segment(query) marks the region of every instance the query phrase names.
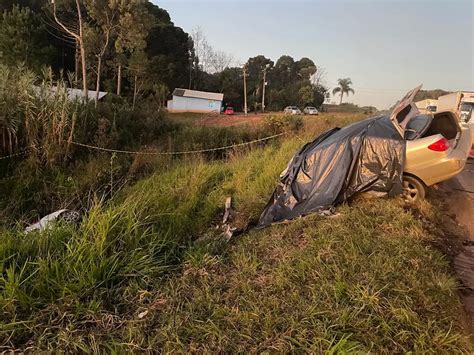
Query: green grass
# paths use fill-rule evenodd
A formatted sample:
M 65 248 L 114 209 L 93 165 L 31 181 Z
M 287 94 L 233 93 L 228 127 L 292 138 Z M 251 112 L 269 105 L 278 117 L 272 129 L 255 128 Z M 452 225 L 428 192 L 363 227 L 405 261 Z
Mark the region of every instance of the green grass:
M 162 349 L 168 352 L 326 351 L 421 352 L 457 352 L 470 350 L 461 328 L 456 283 L 443 256 L 431 246 L 432 238 L 417 219 L 403 209 L 396 200 L 372 200 L 352 207 L 342 206 L 338 218 L 309 217 L 287 225 L 281 225 L 243 235 L 230 244 L 223 243 L 215 226 L 220 220 L 225 198 L 232 195 L 236 210 L 235 225 L 241 228 L 257 220 L 288 160 L 303 142 L 322 130 L 355 119 L 335 116 L 331 119 L 310 119 L 302 135 L 257 148 L 234 151 L 224 162 L 195 157 L 158 165 L 154 174 L 121 191 L 110 202 L 96 201 L 77 230 L 65 226 L 26 236 L 16 229 L 0 229 L 0 344 L 7 348 L 43 350 L 118 352 Z
M 268 351 L 285 352 L 299 350 L 312 352 L 360 350 L 366 352 L 460 352 L 468 349 L 468 344 L 460 329 L 458 320 L 459 302 L 456 295 L 456 285 L 447 262 L 442 255 L 427 245 L 429 237 L 425 234 L 420 223 L 393 200 L 376 200 L 354 207 L 342 207 L 338 218 L 309 217 L 287 226 L 276 226 L 266 230 L 251 233 L 240 240 L 224 256 L 190 250 L 181 278 L 172 279 L 165 292 L 154 295 L 160 299 L 160 307 L 155 309 L 149 304 L 139 305 L 139 309 L 149 309 L 150 313 L 136 326 L 126 328 L 123 334 L 134 334 L 126 340 L 144 348 L 162 347 L 168 351 L 180 351 L 217 352 Z

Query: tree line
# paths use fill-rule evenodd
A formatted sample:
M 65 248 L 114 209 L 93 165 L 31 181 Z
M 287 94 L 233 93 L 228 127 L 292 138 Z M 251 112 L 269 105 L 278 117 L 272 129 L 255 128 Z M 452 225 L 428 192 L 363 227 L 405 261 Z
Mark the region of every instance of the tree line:
M 231 56 L 210 46 L 202 30 L 198 29 L 189 34 L 173 23 L 167 11 L 146 0 L 15 0 L 4 0 L 0 6 L 3 13 L 0 22 L 0 63 L 10 66 L 17 66 L 21 63 L 38 73 L 46 66 L 51 67 L 56 76 L 67 80 L 73 88 L 81 88 L 86 95 L 93 91 L 97 96 L 99 89 L 126 98 L 134 107 L 138 100 L 152 98 L 160 107 L 164 105 L 171 92 L 177 87 L 224 93 L 226 103 L 238 110 L 243 109 L 244 75 L 247 85 L 249 111 L 262 109 L 262 97 L 265 90 L 265 107 L 271 110 L 279 110 L 288 105 L 322 105 L 327 91 L 320 81 L 324 73 L 310 58 L 294 59 L 284 54 L 275 62 L 262 55 L 249 58 L 244 65 L 237 65 Z

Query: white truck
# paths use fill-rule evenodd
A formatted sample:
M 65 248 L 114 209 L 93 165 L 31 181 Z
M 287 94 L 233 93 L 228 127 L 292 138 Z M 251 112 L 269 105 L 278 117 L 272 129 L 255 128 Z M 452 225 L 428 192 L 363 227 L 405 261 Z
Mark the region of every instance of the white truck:
M 422 113 L 431 113 L 436 112 L 437 108 L 437 101 L 439 100 L 431 99 L 427 99 L 416 102 L 415 103 L 421 114 Z
M 471 129 L 472 135 L 472 144 L 470 154 L 470 158 L 474 158 L 474 120 L 473 116 L 474 106 L 474 92 L 454 92 L 456 93 L 447 94 L 439 97 L 438 99 L 437 108 L 436 112 L 447 111 L 447 110 L 455 112 L 459 116 L 460 120 L 463 125 L 469 125 Z

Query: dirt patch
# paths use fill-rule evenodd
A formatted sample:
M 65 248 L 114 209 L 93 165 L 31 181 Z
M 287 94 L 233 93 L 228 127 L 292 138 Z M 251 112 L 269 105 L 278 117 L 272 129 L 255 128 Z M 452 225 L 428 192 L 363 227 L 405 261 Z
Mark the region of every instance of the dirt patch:
M 471 337 L 474 343 L 474 221 L 471 216 L 474 216 L 474 197 L 473 193 L 474 187 L 474 183 L 472 167 L 474 166 L 473 162 L 468 162 L 464 171 L 456 177 L 442 184 L 437 192 L 437 197 L 441 204 L 441 211 L 449 211 L 445 214 L 451 217 L 451 221 L 458 225 L 453 228 L 453 223 L 449 223 L 443 218 L 437 223 L 446 235 L 443 239 L 447 244 L 456 243 L 456 251 L 455 255 L 449 254 L 452 258 L 452 262 L 458 278 L 461 284 L 460 291 L 460 296 L 465 308 L 467 328 L 470 331 Z
M 238 114 L 240 115 L 226 115 L 210 116 L 206 116 L 201 119 L 194 122 L 194 124 L 198 125 L 213 126 L 225 127 L 236 126 L 245 124 L 254 126 L 262 123 L 266 115 L 266 114 L 249 115 L 247 116 Z

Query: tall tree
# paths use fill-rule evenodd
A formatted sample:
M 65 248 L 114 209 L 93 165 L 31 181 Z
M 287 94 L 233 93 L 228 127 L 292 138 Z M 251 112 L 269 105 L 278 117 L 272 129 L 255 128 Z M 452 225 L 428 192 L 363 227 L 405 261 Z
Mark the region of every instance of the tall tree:
M 344 93 L 347 97 L 350 93 L 354 94 L 355 93 L 353 89 L 351 88 L 352 82 L 350 78 L 346 78 L 342 79 L 338 79 L 338 86 L 332 90 L 333 95 L 340 93 L 340 105 L 342 102 L 342 100 Z
M 133 84 L 133 107 L 135 107 L 137 99 L 147 83 L 151 85 L 151 84 L 147 79 L 148 75 L 147 74 L 149 63 L 146 53 L 143 51 L 135 51 L 130 58 L 128 66 L 128 70 L 129 76 Z
M 147 45 L 146 40 L 150 29 L 153 25 L 153 20 L 147 10 L 146 6 L 147 0 L 129 0 L 118 2 L 119 6 L 119 15 L 117 36 L 115 42 L 115 49 L 117 54 L 116 59 L 118 69 L 117 72 L 117 95 L 121 95 L 122 75 L 122 70 L 128 59 L 136 52 L 143 52 Z
M 85 98 L 88 98 L 87 71 L 86 54 L 85 50 L 84 37 L 84 27 L 82 9 L 80 0 L 75 0 L 77 21 L 77 24 L 67 24 L 65 20 L 59 19 L 58 14 L 56 0 L 52 0 L 53 10 L 53 15 L 56 22 L 65 33 L 75 39 L 77 43 L 80 53 L 81 62 L 82 70 L 82 75 L 83 93 Z
M 300 97 L 300 101 L 301 107 L 303 107 L 308 104 L 313 104 L 314 95 L 312 86 L 308 85 L 306 86 L 301 87 L 298 93 Z
M 223 71 L 231 65 L 233 61 L 233 56 L 225 52 L 221 51 L 213 51 L 213 52 L 210 58 L 210 66 L 212 71 L 216 73 L 219 73 Z
M 246 64 L 248 75 L 248 84 L 250 100 L 254 106 L 254 109 L 256 109 L 260 102 L 263 89 L 262 82 L 263 84 L 263 74 L 266 67 L 269 82 L 272 75 L 273 61 L 269 59 L 262 55 L 260 55 L 252 58 L 249 58 Z
M 118 8 L 118 4 L 116 0 L 87 0 L 86 3 L 87 12 L 94 23 L 90 25 L 91 29 L 91 38 L 90 43 L 93 50 L 91 51 L 95 57 L 97 62 L 96 69 L 96 86 L 95 101 L 97 105 L 101 83 L 101 79 L 103 60 L 106 53 L 113 38 L 116 34 L 116 30 L 118 27 L 118 21 L 119 15 Z
M 13 5 L 10 10 L 4 10 L 0 20 L 0 54 L 1 52 L 0 62 L 12 66 L 16 66 L 20 63 L 24 63 L 29 67 L 38 71 L 44 64 L 50 64 L 54 52 L 54 48 L 48 44 L 47 38 L 45 34 L 45 27 L 39 16 L 28 8 L 21 8 L 17 5 Z
M 153 26 L 149 29 L 149 33 L 146 40 L 147 45 L 145 50 L 150 60 L 150 79 L 159 82 L 163 82 L 171 89 L 178 87 L 189 87 L 190 77 L 190 70 L 193 66 L 194 60 L 194 48 L 191 37 L 181 29 L 172 23 L 168 13 L 150 2 L 147 5 L 147 9 L 153 20 Z

